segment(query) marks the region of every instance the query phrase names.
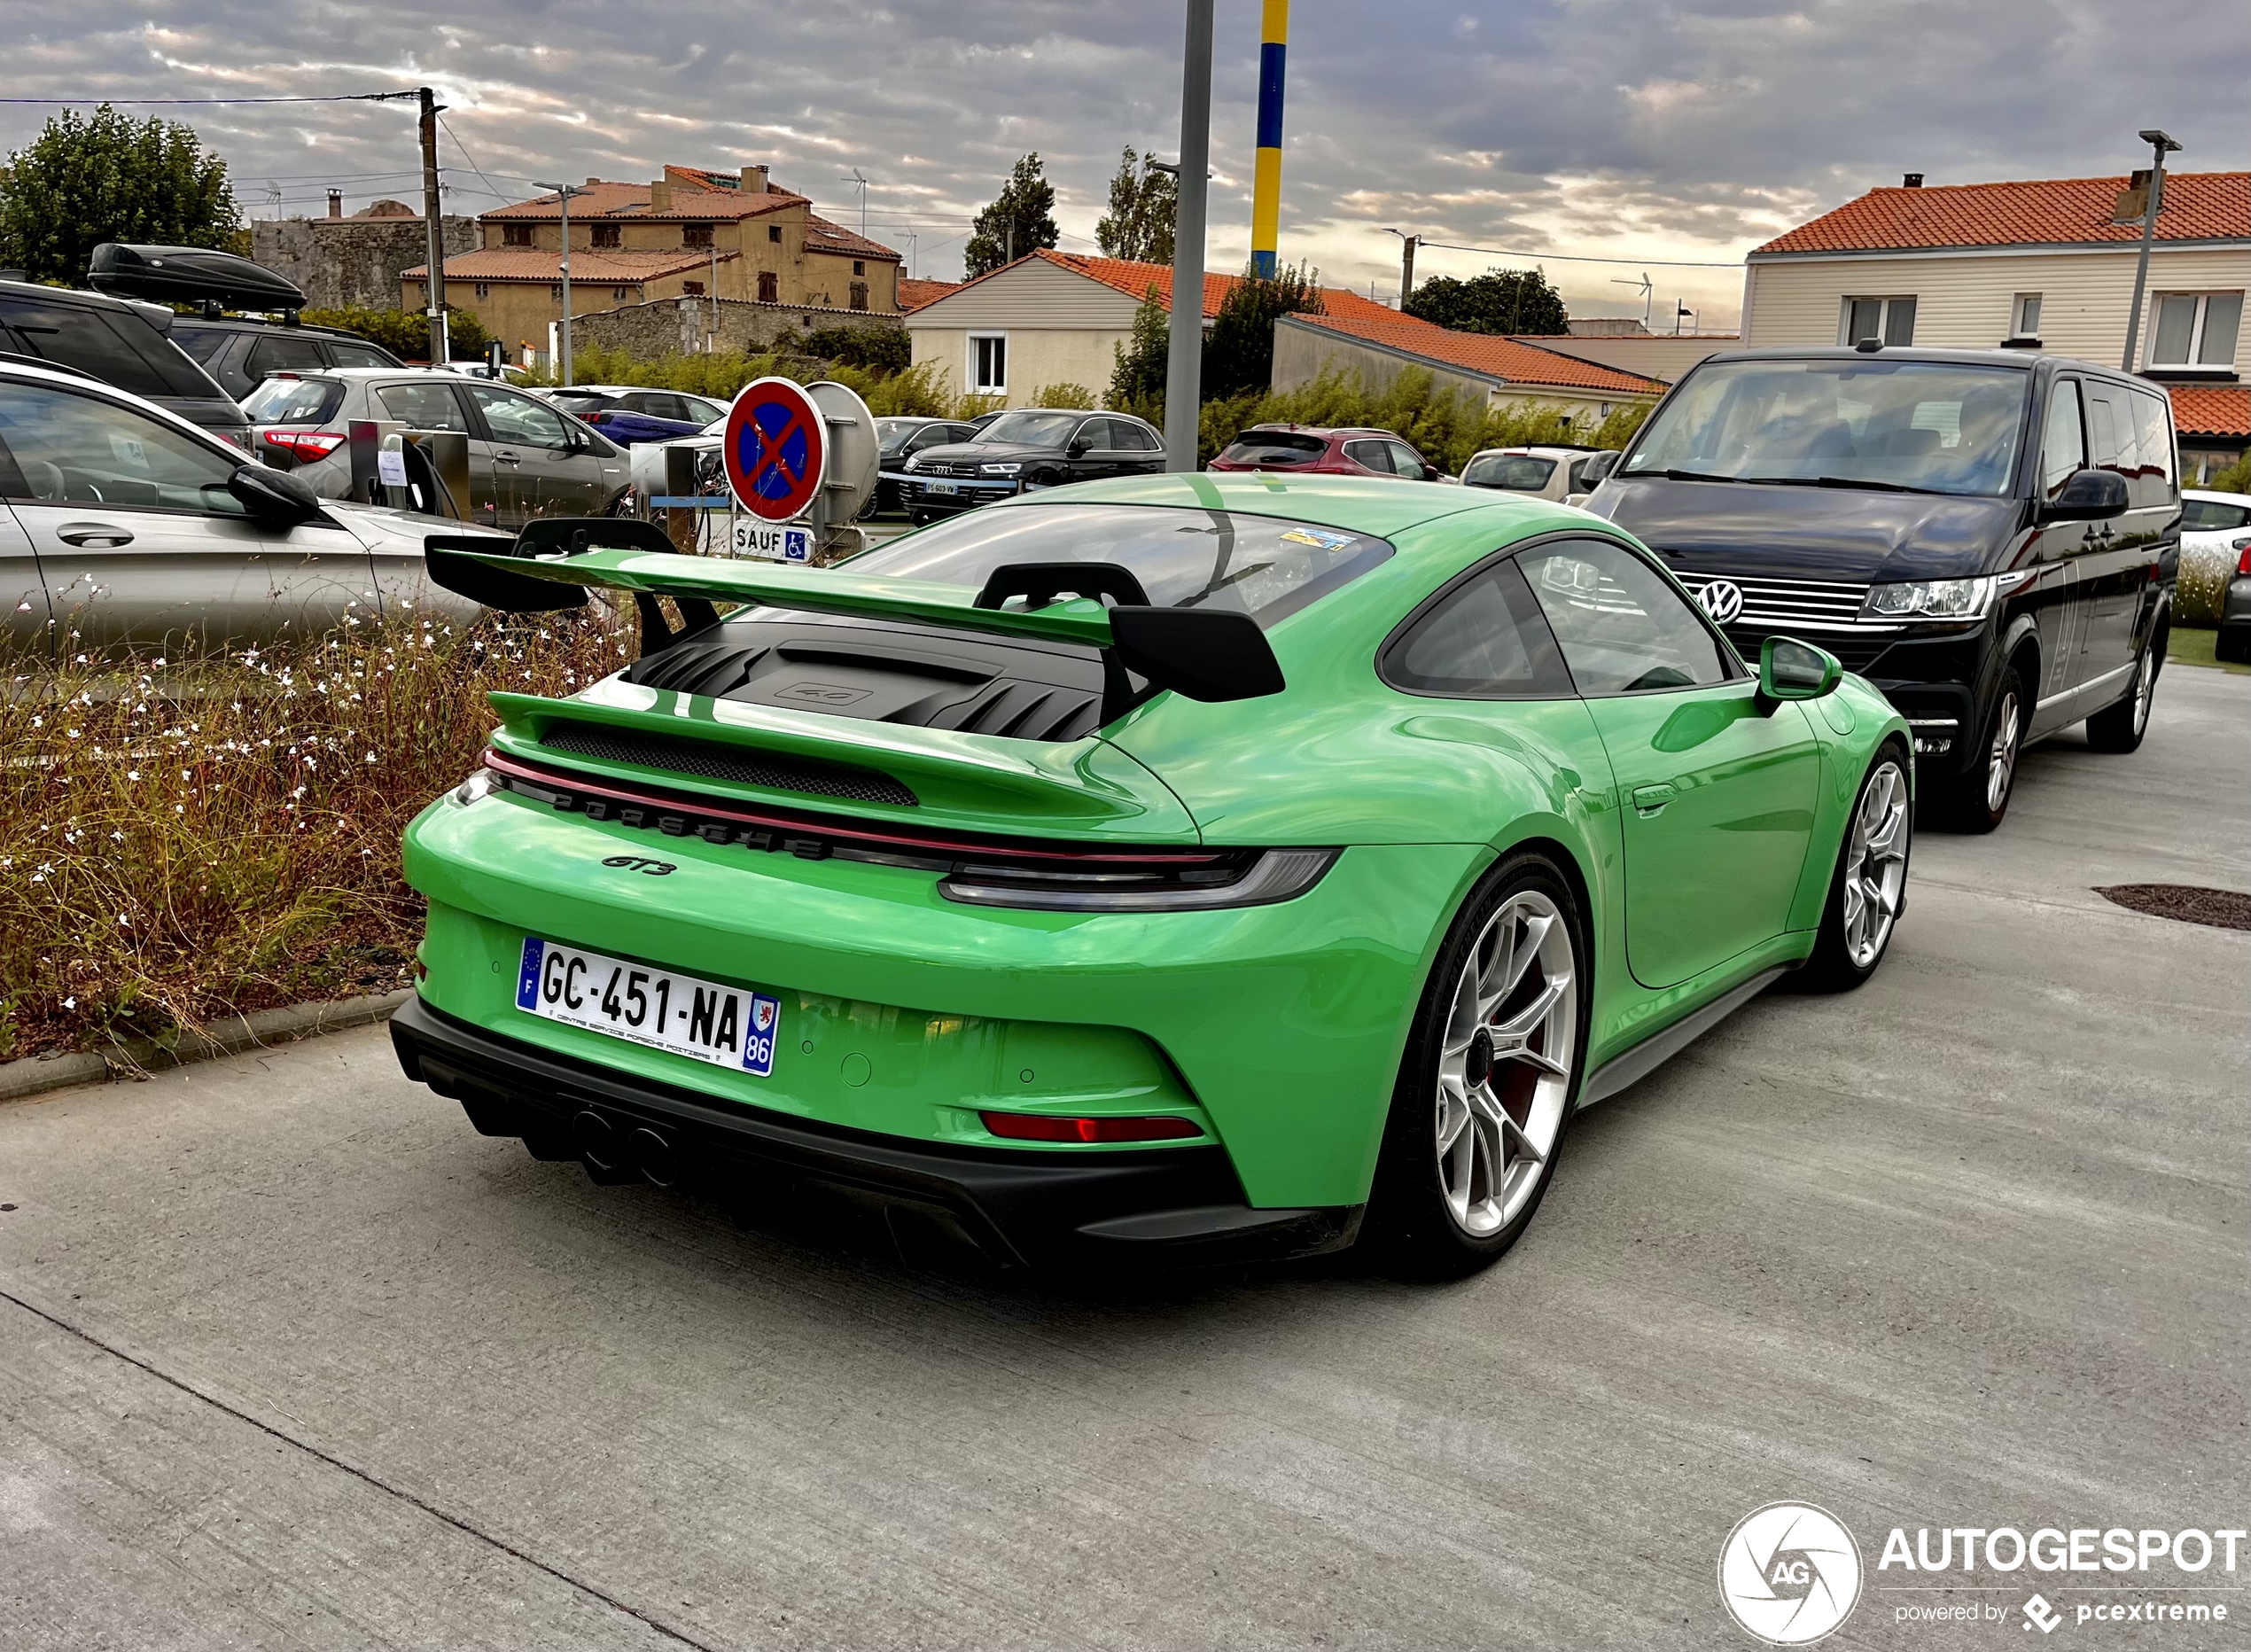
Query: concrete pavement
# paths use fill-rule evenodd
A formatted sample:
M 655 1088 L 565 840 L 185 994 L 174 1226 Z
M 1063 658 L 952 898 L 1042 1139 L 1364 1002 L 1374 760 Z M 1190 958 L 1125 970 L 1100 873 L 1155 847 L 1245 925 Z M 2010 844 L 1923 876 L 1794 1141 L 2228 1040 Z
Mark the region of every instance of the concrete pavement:
M 2093 755 L 2073 736 L 2028 753 L 2012 819 L 1991 838 L 1922 838 L 1909 911 L 1887 967 L 1851 998 L 1769 995 L 1637 1088 L 1581 1116 L 1531 1233 L 1487 1274 L 1432 1290 L 1343 1263 L 1081 1291 L 926 1274 L 804 1230 L 740 1231 L 718 1210 L 650 1189 L 608 1189 L 469 1130 L 456 1108 L 402 1080 L 374 1030 L 1 1108 L 0 1330 L 0 1645 L 1700 1646 L 1748 1644 L 1719 1609 L 1714 1564 L 1736 1520 L 1778 1498 L 1819 1502 L 1854 1530 L 1870 1568 L 1891 1526 L 2246 1526 L 2250 938 L 2121 911 L 2091 885 L 2165 880 L 2251 889 L 2251 681 L 2174 668 L 2140 754 Z M 2024 1646 L 2021 1625 L 1896 1625 L 1894 1601 L 2024 1598 L 1906 1594 L 1875 1571 L 1835 1646 Z M 2240 1646 L 2240 1631 L 2122 1626 L 2090 1645 Z

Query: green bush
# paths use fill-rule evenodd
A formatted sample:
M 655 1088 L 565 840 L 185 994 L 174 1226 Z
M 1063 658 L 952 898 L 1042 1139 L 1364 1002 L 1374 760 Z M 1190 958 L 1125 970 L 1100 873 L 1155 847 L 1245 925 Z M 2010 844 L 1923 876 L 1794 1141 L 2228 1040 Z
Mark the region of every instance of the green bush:
M 816 330 L 791 341 L 803 354 L 853 366 L 886 376 L 906 370 L 911 365 L 912 339 L 902 326 L 835 327 Z
M 1084 386 L 1071 381 L 1042 386 L 1035 391 L 1030 405 L 1035 408 L 1065 409 L 1093 409 L 1096 405 L 1094 393 Z
M 333 308 L 306 308 L 300 317 L 307 324 L 335 329 L 362 337 L 404 360 L 423 361 L 429 357 L 428 320 L 419 313 L 400 309 L 378 310 L 363 305 Z M 450 357 L 456 361 L 481 360 L 491 337 L 473 313 L 448 305 L 448 327 Z

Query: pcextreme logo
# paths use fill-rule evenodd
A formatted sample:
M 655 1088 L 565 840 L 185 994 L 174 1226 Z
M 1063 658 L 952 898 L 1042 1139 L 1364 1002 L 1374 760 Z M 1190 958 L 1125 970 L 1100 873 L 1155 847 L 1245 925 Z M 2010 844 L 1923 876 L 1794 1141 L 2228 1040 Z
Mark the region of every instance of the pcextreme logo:
M 1731 1616 L 1749 1635 L 1775 1645 L 1801 1646 L 1821 1640 L 1846 1622 L 1858 1600 L 1862 1583 L 1862 1558 L 1853 1537 L 1836 1517 L 1815 1505 L 1780 1501 L 1756 1510 L 1738 1523 L 1724 1544 L 1717 1571 L 1721 1598 Z

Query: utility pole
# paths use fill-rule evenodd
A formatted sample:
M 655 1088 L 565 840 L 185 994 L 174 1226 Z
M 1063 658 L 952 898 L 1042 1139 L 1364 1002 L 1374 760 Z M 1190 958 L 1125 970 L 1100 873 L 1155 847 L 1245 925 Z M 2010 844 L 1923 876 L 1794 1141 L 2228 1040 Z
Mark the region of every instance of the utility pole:
M 2154 157 L 2147 189 L 2136 278 L 2122 363 L 2122 371 L 2133 372 L 2155 223 L 2161 209 L 2165 160 L 2168 153 L 2180 152 L 2182 145 L 2160 129 L 2142 130 L 2138 136 L 2153 146 Z
M 445 306 L 443 237 L 437 142 L 437 117 L 441 106 L 436 104 L 433 89 L 424 86 L 417 90 L 423 178 L 424 208 L 427 236 L 427 278 L 425 282 L 430 358 L 432 366 L 443 367 L 450 359 Z
M 1214 0 L 1187 0 L 1180 136 L 1177 175 L 1175 245 L 1172 285 L 1164 429 L 1165 470 L 1173 472 L 1196 471 L 1200 426 L 1200 391 L 1214 7 Z
M 1383 231 L 1398 236 L 1402 242 L 1402 271 L 1399 305 L 1402 311 L 1413 290 L 1415 250 L 1422 238 L 1418 235 L 1413 235 L 1393 229 L 1388 229 Z
M 571 198 L 588 192 L 585 188 L 561 183 L 549 183 L 534 181 L 538 187 L 553 191 L 557 195 L 561 212 L 562 321 L 559 355 L 562 386 L 568 386 L 572 383 L 571 329 L 572 310 L 570 270 L 571 245 L 569 236 L 568 202 Z

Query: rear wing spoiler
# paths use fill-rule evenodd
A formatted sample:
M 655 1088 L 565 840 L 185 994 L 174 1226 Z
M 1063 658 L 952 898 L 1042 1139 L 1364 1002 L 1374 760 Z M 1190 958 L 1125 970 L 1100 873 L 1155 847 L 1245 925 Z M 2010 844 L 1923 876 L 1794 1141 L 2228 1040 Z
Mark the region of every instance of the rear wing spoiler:
M 641 618 L 643 654 L 653 654 L 719 623 L 718 604 L 747 604 L 930 625 L 1005 637 L 1091 646 L 1101 651 L 1105 665 L 1104 723 L 1163 689 L 1201 701 L 1238 700 L 1280 693 L 1286 685 L 1269 643 L 1254 619 L 1239 612 L 1150 605 L 1133 572 L 1111 564 L 1013 564 L 996 570 L 981 591 L 958 585 L 852 573 L 848 568 L 821 568 L 681 554 L 655 525 L 631 518 L 542 518 L 527 525 L 505 551 L 490 537 L 430 535 L 424 544 L 427 573 L 437 584 L 489 608 L 514 614 L 583 607 L 589 587 L 631 593 Z M 684 623 L 675 630 L 656 599 L 672 597 Z M 1024 610 L 1001 605 L 1016 595 L 1026 597 Z

